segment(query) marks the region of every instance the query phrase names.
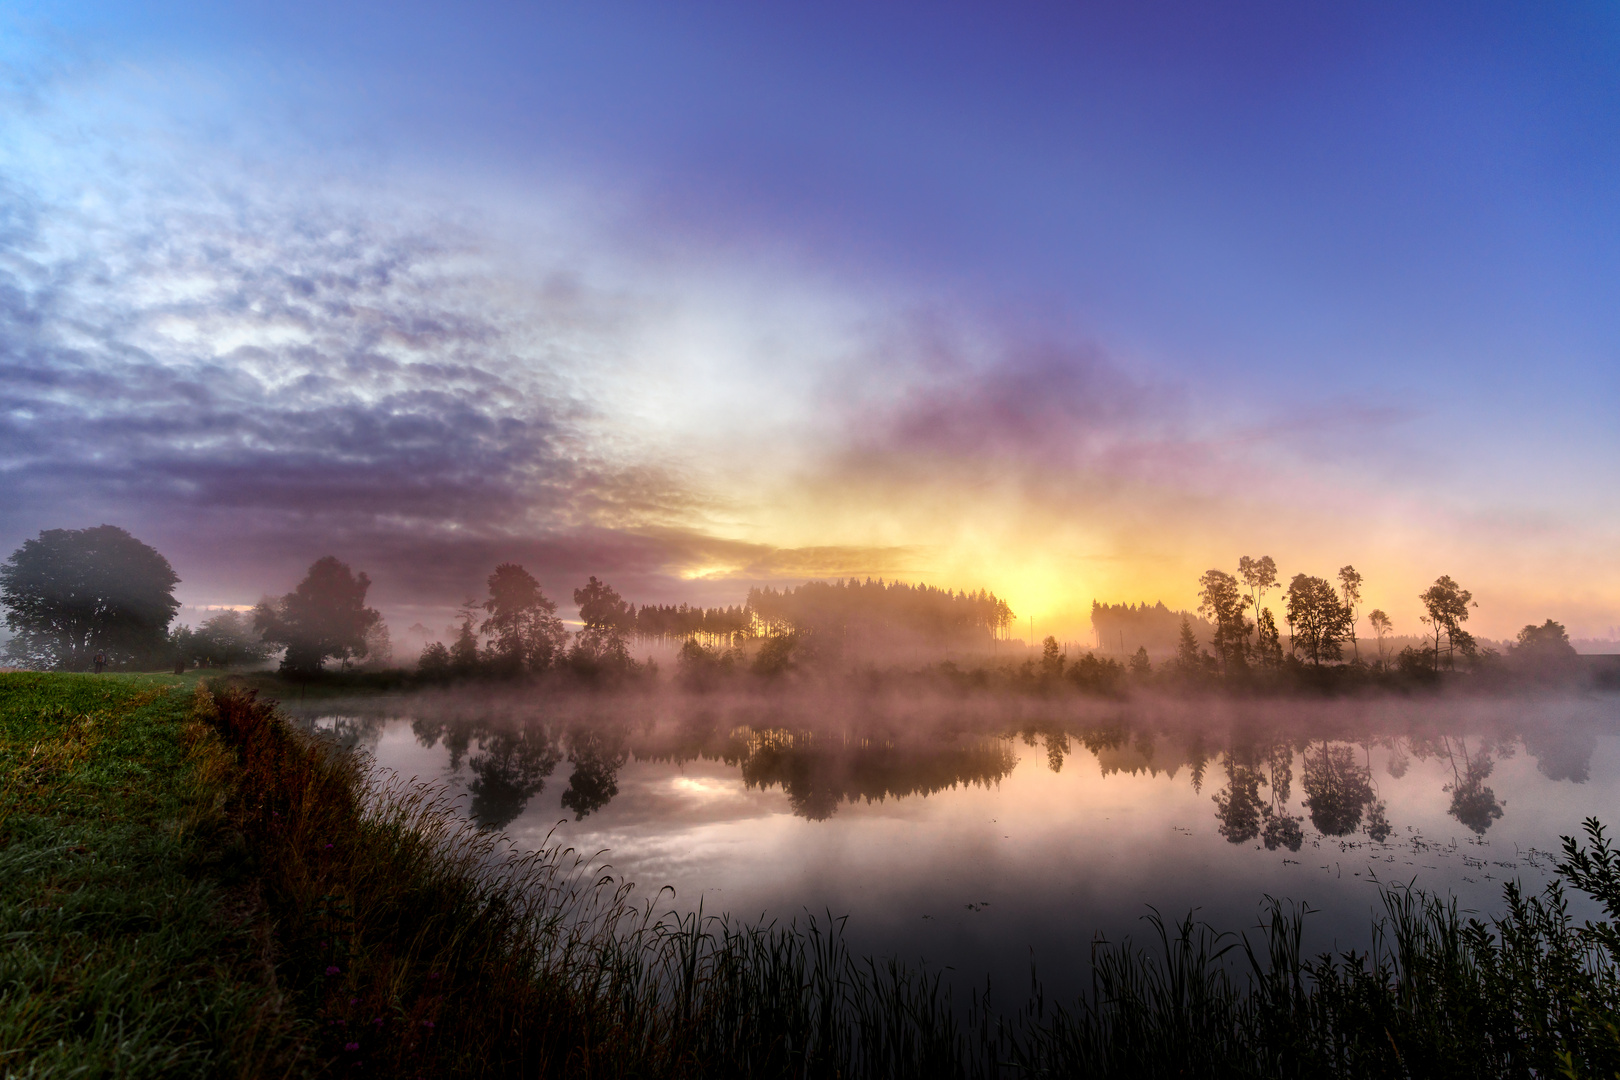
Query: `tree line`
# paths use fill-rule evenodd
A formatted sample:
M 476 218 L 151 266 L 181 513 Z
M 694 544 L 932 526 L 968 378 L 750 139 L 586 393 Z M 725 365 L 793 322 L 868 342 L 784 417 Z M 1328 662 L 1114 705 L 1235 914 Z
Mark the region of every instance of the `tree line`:
M 1179 612 L 1175 654 L 1164 674 L 1188 678 L 1243 680 L 1304 665 L 1321 675 L 1323 667 L 1344 665 L 1382 675 L 1432 676 L 1464 666 L 1487 673 L 1509 664 L 1522 676 L 1559 677 L 1573 674 L 1579 660 L 1563 626 L 1553 620 L 1521 628 L 1507 658 L 1481 646 L 1464 625 L 1478 605 L 1470 591 L 1445 574 L 1418 595 L 1424 647 L 1405 646 L 1397 655 L 1385 648 L 1394 631 L 1394 621 L 1380 608 L 1363 612 L 1363 575 L 1352 565 L 1342 566 L 1332 580 L 1302 572 L 1282 584 L 1275 560 L 1268 555 L 1257 558 L 1240 556 L 1234 575 L 1214 567 L 1199 577 L 1197 618 Z M 1125 626 L 1162 640 L 1165 624 L 1177 616 L 1164 606 L 1094 604 L 1092 621 L 1100 636 L 1123 633 Z M 1152 671 L 1145 644 L 1128 665 L 1136 675 Z M 1359 651 L 1363 621 L 1376 644 L 1376 653 L 1364 659 Z M 1044 663 L 1051 667 L 1056 643 L 1049 639 Z M 1275 591 L 1282 619 L 1268 602 Z
M 984 589 L 976 593 L 867 578 L 752 588 L 741 606 L 634 605 L 594 575 L 572 593 L 582 626 L 571 633 L 533 575 L 517 563 L 502 563 L 486 578 L 486 595 L 463 604 L 451 644 L 429 643 L 417 664 L 424 677 L 533 674 L 563 667 L 588 675 L 637 672 L 631 641 L 683 642 L 681 671 L 698 683 L 747 663 L 759 674 L 779 674 L 801 658 L 877 657 L 898 644 L 940 650 L 989 646 L 1005 637 L 1015 615 L 1006 602 Z M 316 560 L 292 593 L 263 599 L 251 612 L 224 611 L 195 627 L 169 628 L 180 606 L 172 595 L 179 578 L 163 555 L 116 526 L 46 530 L 19 547 L 0 567 L 0 599 L 12 637 L 5 645 L 4 659 L 19 666 L 75 670 L 99 667 L 249 663 L 280 653 L 283 673 L 305 676 L 391 653 L 386 626 L 366 600 L 372 581 L 331 555 Z M 1160 636 L 1172 620 L 1176 626 L 1176 657 L 1155 674 L 1145 645 L 1125 664 L 1088 655 L 1069 662 L 1052 638 L 1016 675 L 1032 686 L 1049 687 L 1062 678 L 1090 691 L 1116 692 L 1128 678 L 1245 679 L 1267 672 L 1343 666 L 1385 672 L 1437 674 L 1464 665 L 1487 671 L 1504 659 L 1481 647 L 1464 625 L 1476 607 L 1472 593 L 1444 575 L 1419 595 L 1426 645 L 1386 655 L 1394 623 L 1383 610 L 1362 611 L 1363 577 L 1351 564 L 1340 568 L 1333 580 L 1298 572 L 1283 586 L 1273 557 L 1240 557 L 1234 574 L 1211 568 L 1199 578 L 1197 617 L 1157 606 L 1092 604 L 1100 638 L 1126 627 Z M 1551 620 L 1522 628 L 1509 658 L 1523 671 L 1566 675 L 1578 661 L 1562 625 Z M 1359 653 L 1363 624 L 1376 642 L 1377 657 L 1368 664 Z

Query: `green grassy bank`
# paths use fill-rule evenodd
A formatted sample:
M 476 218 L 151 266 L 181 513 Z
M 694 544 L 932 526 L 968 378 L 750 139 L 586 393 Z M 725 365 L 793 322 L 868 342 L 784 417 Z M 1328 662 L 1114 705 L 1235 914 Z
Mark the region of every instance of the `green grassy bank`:
M 910 968 L 849 955 L 835 922 L 751 928 L 719 919 L 658 917 L 566 850 L 516 853 L 497 838 L 469 832 L 431 791 L 369 787 L 358 763 L 281 722 L 274 709 L 241 689 L 211 692 L 192 678 L 0 674 L 0 1076 L 963 1077 L 1620 1077 L 1620 934 L 1570 920 L 1557 887 L 1538 898 L 1507 890 L 1498 919 L 1471 921 L 1444 900 L 1393 890 L 1371 954 L 1307 957 L 1299 952 L 1301 914 L 1278 906 L 1269 926 L 1240 939 L 1189 923 L 1166 928 L 1150 949 L 1100 949 L 1091 994 L 1060 1006 L 1033 994 L 952 1002 L 938 980 Z M 1594 832 L 1584 850 L 1571 843 L 1561 874 L 1620 917 L 1620 857 Z
M 205 1076 L 282 1073 L 298 1058 L 296 1031 L 267 959 L 270 943 L 244 845 L 224 819 L 222 784 L 234 763 L 211 728 L 189 720 L 194 679 L 113 675 L 52 675 L 0 674 L 0 1076 Z

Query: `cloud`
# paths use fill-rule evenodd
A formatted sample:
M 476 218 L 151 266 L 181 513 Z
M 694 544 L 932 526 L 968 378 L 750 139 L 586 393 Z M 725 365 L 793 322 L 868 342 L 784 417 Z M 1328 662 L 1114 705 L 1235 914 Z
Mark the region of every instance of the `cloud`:
M 748 582 L 876 575 L 1009 592 L 1021 612 L 1084 612 L 1092 596 L 1187 600 L 1198 571 L 1243 549 L 1327 571 L 1373 546 L 1393 580 L 1417 552 L 1467 570 L 1501 564 L 1500 544 L 1472 543 L 1466 493 L 1440 492 L 1400 436 L 1419 414 L 1377 398 L 1293 404 L 1257 390 L 1216 396 L 1122 359 L 1070 328 L 960 306 L 943 311 L 893 283 L 834 279 L 777 256 L 626 247 L 622 229 L 593 218 L 571 225 L 543 191 L 522 206 L 473 209 L 472 188 L 439 198 L 396 178 L 335 174 L 297 158 L 269 167 L 178 136 L 84 134 L 45 105 L 0 161 L 0 546 L 49 527 L 121 523 L 172 556 L 190 603 L 240 603 L 289 588 L 312 559 L 331 552 L 370 572 L 384 607 L 439 625 L 431 611 L 464 600 L 498 561 L 523 561 L 559 599 L 592 572 L 641 601 L 736 602 Z M 1606 578 L 1586 606 L 1601 613 L 1614 588 Z M 1512 505 L 1476 498 L 1521 526 Z M 1573 541 L 1546 539 L 1535 550 L 1572 550 Z M 77 133 L 40 150 L 51 129 Z
M 309 188 L 253 177 L 236 162 L 199 166 L 190 172 L 163 167 L 51 171 L 11 159 L 0 209 L 0 470 L 9 496 L 0 508 L 0 541 L 13 545 L 39 528 L 120 522 L 157 545 L 180 565 L 189 600 L 234 604 L 289 587 L 309 560 L 331 551 L 370 571 L 385 602 L 408 607 L 456 604 L 502 559 L 524 560 L 558 593 L 587 573 L 610 575 L 645 599 L 734 598 L 741 582 L 834 574 L 895 574 L 918 562 L 908 545 L 788 545 L 716 535 L 715 522 L 740 512 L 724 483 L 737 477 L 735 445 L 805 408 L 790 393 L 769 421 L 758 406 L 773 378 L 751 366 L 757 341 L 729 307 L 707 312 L 691 296 L 569 265 L 568 247 L 523 251 L 523 261 L 452 207 L 380 186 L 358 193 L 341 183 Z M 813 370 L 816 344 L 796 334 L 803 370 Z
M 467 533 L 485 536 L 583 527 L 606 518 L 621 524 L 666 521 L 685 513 L 693 498 L 670 473 L 644 461 L 620 460 L 593 447 L 594 405 L 571 390 L 567 377 L 582 335 L 596 351 L 615 345 L 612 314 L 585 310 L 596 299 L 543 283 L 513 302 L 474 235 L 403 205 L 365 211 L 341 200 L 280 199 L 244 184 L 221 193 L 197 184 L 164 191 L 111 182 L 59 198 L 12 183 L 0 222 L 0 470 L 9 492 L 0 526 L 8 535 L 82 516 L 134 516 L 162 527 L 180 520 L 222 533 Z

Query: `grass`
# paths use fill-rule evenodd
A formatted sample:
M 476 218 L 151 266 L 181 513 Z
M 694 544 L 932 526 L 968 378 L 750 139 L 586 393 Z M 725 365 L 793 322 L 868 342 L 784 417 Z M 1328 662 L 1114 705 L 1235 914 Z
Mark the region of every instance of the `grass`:
M 229 766 L 229 754 L 210 729 L 187 721 L 191 699 L 183 680 L 144 677 L 0 674 L 0 1073 L 8 1077 L 57 1076 L 100 1077 L 254 1075 L 291 1068 L 297 1056 L 293 1028 L 264 955 L 267 941 L 246 871 L 248 853 L 225 826 L 217 785 Z
M 1371 953 L 1313 957 L 1300 954 L 1302 912 L 1275 903 L 1268 925 L 1241 937 L 1196 924 L 1157 922 L 1148 947 L 1100 947 L 1090 994 L 1058 1008 L 1036 984 L 1010 1004 L 982 993 L 954 1002 L 935 974 L 848 953 L 838 919 L 753 927 L 706 915 L 660 916 L 563 847 L 525 853 L 468 828 L 431 789 L 371 786 L 360 762 L 296 730 L 249 691 L 209 692 L 192 681 L 8 675 L 0 683 L 7 786 L 0 798 L 5 934 L 0 943 L 0 1070 L 18 1075 L 289 1075 L 648 1077 L 1500 1077 L 1620 1075 L 1615 931 L 1572 923 L 1557 885 L 1537 898 L 1506 891 L 1502 916 L 1488 922 L 1463 918 L 1451 901 L 1390 889 Z M 1585 850 L 1571 842 L 1563 875 L 1620 917 L 1620 863 L 1595 825 Z

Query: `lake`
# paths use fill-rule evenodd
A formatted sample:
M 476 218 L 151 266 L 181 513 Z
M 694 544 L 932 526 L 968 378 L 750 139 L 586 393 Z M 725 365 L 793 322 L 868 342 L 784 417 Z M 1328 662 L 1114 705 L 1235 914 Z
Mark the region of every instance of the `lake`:
M 1125 702 L 958 697 L 893 687 L 717 695 L 631 693 L 556 695 L 478 688 L 286 706 L 289 712 L 374 756 L 377 767 L 453 788 L 461 813 L 531 849 L 556 840 L 599 858 L 660 907 L 763 920 L 845 914 L 852 948 L 950 969 L 953 981 L 1026 991 L 1032 962 L 1049 991 L 1066 995 L 1084 988 L 1093 939 L 1147 941 L 1149 905 L 1175 920 L 1189 912 L 1225 931 L 1254 927 L 1266 895 L 1310 906 L 1306 943 L 1314 950 L 1368 947 L 1379 881 L 1453 893 L 1464 910 L 1499 912 L 1503 882 L 1517 878 L 1534 891 L 1549 881 L 1560 834 L 1575 834 L 1587 815 L 1620 824 L 1620 699 L 1611 696 L 1325 701 L 1137 699 Z M 1596 912 L 1582 900 L 1571 907 L 1581 918 Z

